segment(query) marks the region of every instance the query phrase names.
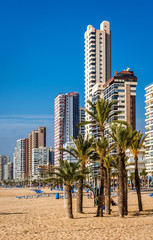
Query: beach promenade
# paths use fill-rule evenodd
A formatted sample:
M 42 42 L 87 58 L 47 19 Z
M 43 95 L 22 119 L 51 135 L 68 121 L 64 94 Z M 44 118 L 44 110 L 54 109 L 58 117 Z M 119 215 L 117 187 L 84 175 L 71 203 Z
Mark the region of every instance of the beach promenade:
M 81 240 L 101 239 L 110 240 L 131 239 L 142 240 L 140 239 L 146 240 L 153 239 L 153 197 L 147 196 L 151 193 L 142 192 L 142 199 L 144 208 L 143 212 L 139 214 L 137 211 L 137 197 L 135 192 L 130 192 L 128 196 L 129 202 L 129 215 L 123 219 L 118 217 L 117 206 L 112 206 L 112 216 L 105 215 L 103 218 L 98 218 L 94 217 L 97 209 L 93 207 L 93 199 L 88 199 L 85 195 L 84 200 L 84 214 L 76 214 L 75 209 L 75 198 L 73 198 L 74 204 L 74 219 L 67 219 L 66 214 L 66 208 L 64 208 L 64 199 L 55 200 L 55 196 L 40 198 L 18 199 L 15 196 L 34 195 L 34 193 L 28 189 L 6 189 L 0 188 L 0 240 L 20 240 L 24 239 L 29 240 L 39 239 L 40 240 L 46 239 L 50 240 L 61 239 L 74 240 L 72 239 Z M 44 193 L 51 193 L 50 189 L 43 189 Z

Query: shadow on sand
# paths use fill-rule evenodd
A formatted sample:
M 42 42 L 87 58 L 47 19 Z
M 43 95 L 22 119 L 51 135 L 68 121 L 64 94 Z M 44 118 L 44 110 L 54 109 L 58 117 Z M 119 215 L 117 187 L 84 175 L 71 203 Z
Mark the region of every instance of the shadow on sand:
M 19 213 L 21 212 L 13 213 L 9 213 L 1 212 L 0 215 L 14 215 L 27 214 L 25 213 Z

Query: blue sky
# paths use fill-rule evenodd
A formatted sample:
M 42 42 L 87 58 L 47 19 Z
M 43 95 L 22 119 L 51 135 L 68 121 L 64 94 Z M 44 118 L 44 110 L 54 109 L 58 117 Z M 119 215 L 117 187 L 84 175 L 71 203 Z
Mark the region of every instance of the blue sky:
M 84 35 L 87 25 L 91 24 L 98 29 L 102 20 L 107 20 L 111 22 L 112 40 L 112 76 L 116 70 L 120 71 L 128 67 L 133 70 L 138 78 L 137 95 L 137 128 L 144 129 L 144 87 L 153 81 L 152 61 L 153 51 L 153 20 L 152 15 L 153 5 L 153 1 L 116 1 L 112 0 L 108 1 L 98 0 L 92 1 L 82 0 L 73 1 L 67 0 L 63 1 L 41 0 L 0 0 L 0 27 L 1 31 L 0 44 L 0 81 L 1 85 L 0 104 L 0 154 L 8 154 L 12 157 L 13 152 L 17 139 L 27 137 L 28 133 L 39 126 L 47 126 L 47 146 L 53 145 L 53 129 L 54 99 L 58 93 L 63 92 L 78 91 L 80 94 L 80 103 L 82 107 L 84 103 Z

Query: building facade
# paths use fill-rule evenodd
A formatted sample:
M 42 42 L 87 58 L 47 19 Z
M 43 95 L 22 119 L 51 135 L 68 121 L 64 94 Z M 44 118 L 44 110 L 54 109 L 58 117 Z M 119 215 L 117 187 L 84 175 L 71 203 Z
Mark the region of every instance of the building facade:
M 146 162 L 146 172 L 148 172 L 150 176 L 151 175 L 153 174 L 153 84 L 151 84 L 145 88 L 145 111 L 146 109 L 145 116 L 145 126 L 146 130 L 145 134 L 147 134 L 146 143 L 146 156 L 145 154 Z
M 121 111 L 121 113 L 119 116 L 115 116 L 110 119 L 110 121 L 116 120 L 116 119 L 125 121 L 127 121 L 134 131 L 136 128 L 136 94 L 137 78 L 132 71 L 126 70 L 127 71 L 122 71 L 119 73 L 115 72 L 117 73 L 109 80 L 107 82 L 104 86 L 104 99 L 109 101 L 113 100 L 117 100 L 113 107 L 112 112 L 112 113 L 116 111 Z
M 60 94 L 55 98 L 54 117 L 54 155 L 54 164 L 59 167 L 59 160 L 64 158 L 63 157 L 63 151 L 59 150 L 59 148 L 62 148 L 64 143 L 71 142 L 71 135 L 72 137 L 77 138 L 79 131 L 79 127 L 78 129 L 76 125 L 79 123 L 79 94 L 75 92 L 71 92 L 73 93 Z
M 79 122 L 81 123 L 85 121 L 85 109 L 84 108 L 80 108 L 80 116 L 79 114 L 80 118 Z M 85 135 L 85 126 L 84 125 L 79 128 L 79 132 L 83 137 L 84 139 Z
M 49 165 L 49 148 L 45 147 L 41 147 L 39 148 L 33 148 L 32 151 L 32 176 L 33 178 L 37 178 L 38 176 L 39 171 L 38 166 L 41 165 Z
M 33 148 L 46 147 L 46 128 L 44 127 L 39 127 L 38 130 L 33 130 L 32 133 L 29 134 L 28 152 L 28 175 L 31 176 L 32 174 L 32 150 Z
M 77 161 L 77 159 L 73 157 L 73 156 L 66 152 L 63 152 L 63 160 L 67 160 L 69 162 L 76 163 Z M 71 141 L 72 142 L 68 142 L 63 145 L 63 148 L 67 149 L 71 151 L 69 148 L 70 145 L 71 147 L 75 148 L 75 144 Z
M 93 101 L 93 94 L 95 95 L 99 94 L 99 91 L 103 96 L 103 86 L 111 77 L 111 38 L 110 23 L 107 21 L 103 21 L 100 26 L 100 30 L 96 30 L 92 25 L 88 25 L 87 30 L 85 33 L 85 109 L 90 109 L 90 105 L 88 104 L 87 100 Z M 87 125 L 86 124 L 85 129 L 86 134 L 92 135 L 92 125 Z M 86 121 L 90 121 L 91 117 L 86 113 Z M 93 89 L 96 85 L 96 91 L 93 92 Z M 99 86 L 100 84 L 100 88 L 99 90 Z
M 0 180 L 11 180 L 13 176 L 12 175 L 13 171 L 12 166 L 13 168 L 13 164 L 14 163 L 10 162 L 10 157 L 6 155 L 0 155 Z
M 53 167 L 54 163 L 54 148 L 53 147 L 49 147 L 49 162 Z
M 144 148 L 140 149 L 140 150 L 138 154 L 138 171 L 139 173 L 143 171 L 142 170 L 146 169 L 145 164 L 146 163 L 145 158 L 145 148 Z M 128 170 L 128 175 L 129 177 L 131 173 L 135 171 L 135 162 L 133 154 L 131 153 L 129 149 L 126 152 L 126 157 L 127 155 L 128 159 L 127 161 L 129 165 L 125 168 Z
M 20 139 L 18 140 L 17 141 L 17 145 L 15 149 L 15 151 L 13 157 L 13 178 L 16 179 L 21 180 L 25 178 L 25 139 Z

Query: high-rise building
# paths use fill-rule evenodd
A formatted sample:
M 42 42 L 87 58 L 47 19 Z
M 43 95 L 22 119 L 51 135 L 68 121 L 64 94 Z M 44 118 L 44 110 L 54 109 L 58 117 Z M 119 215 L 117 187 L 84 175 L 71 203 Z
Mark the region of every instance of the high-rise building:
M 7 179 L 9 179 L 9 180 L 13 179 L 13 161 L 12 163 L 11 161 L 7 163 Z
M 17 140 L 17 145 L 15 149 L 15 151 L 13 157 L 13 177 L 14 179 L 18 179 L 21 180 L 25 178 L 25 139 L 21 139 Z
M 146 124 L 145 125 L 146 130 L 145 134 L 147 134 L 146 143 L 146 153 L 145 157 L 146 161 L 146 172 L 148 172 L 151 176 L 153 172 L 153 83 L 151 84 L 145 88 L 145 102 L 146 106 L 145 107 L 146 111 L 145 116 L 146 119 L 145 120 Z
M 38 130 L 33 130 L 32 133 L 29 133 L 29 138 L 26 138 L 17 140 L 17 146 L 15 149 L 13 160 L 14 164 L 13 173 L 13 177 L 16 178 L 21 179 L 29 177 L 27 176 L 32 176 L 32 149 L 34 148 L 45 147 L 46 145 L 46 128 L 44 127 L 39 127 Z
M 79 122 L 81 123 L 85 121 L 85 109 L 84 108 L 80 108 L 80 117 Z M 79 128 L 79 132 L 83 137 L 84 139 L 85 133 L 85 126 L 84 125 Z
M 32 151 L 32 175 L 35 179 L 38 175 L 39 170 L 38 167 L 40 165 L 49 165 L 49 148 L 45 147 L 42 147 L 38 148 L 33 148 Z
M 75 92 L 71 92 L 73 93 L 59 94 L 55 99 L 55 108 L 54 127 L 54 145 L 55 149 L 54 164 L 59 167 L 59 160 L 64 158 L 63 157 L 63 151 L 59 150 L 59 148 L 62 148 L 64 143 L 71 142 L 71 135 L 75 138 L 77 138 L 79 131 L 79 127 L 78 129 L 76 125 L 79 123 L 79 94 Z
M 38 146 L 41 147 L 45 147 L 46 145 L 46 128 L 44 127 L 39 127 L 38 130 Z
M 113 100 L 117 100 L 112 109 L 112 113 L 116 111 L 120 111 L 122 112 L 119 116 L 115 116 L 110 119 L 111 122 L 117 118 L 119 120 L 123 120 L 129 123 L 133 130 L 136 129 L 136 94 L 137 78 L 131 70 L 130 72 L 128 68 L 127 70 L 117 73 L 110 79 L 105 83 L 104 88 L 104 99 L 109 101 Z
M 53 147 L 49 147 L 49 162 L 53 167 L 54 163 L 54 148 Z
M 72 162 L 73 163 L 77 162 L 77 158 L 74 157 L 68 153 L 64 151 L 63 154 L 63 158 L 64 162 L 66 159 L 68 162 Z M 69 148 L 69 146 L 75 148 L 75 144 L 71 141 L 72 142 L 68 142 L 63 145 L 63 148 L 71 151 Z
M 103 21 L 100 26 L 100 30 L 96 30 L 92 25 L 88 25 L 87 30 L 85 33 L 85 107 L 86 109 L 90 109 L 90 105 L 88 104 L 87 100 L 93 101 L 93 96 L 99 95 L 99 91 L 102 95 L 103 93 L 103 86 L 106 82 L 108 80 L 111 78 L 111 38 L 110 23 L 107 21 Z M 86 124 L 85 129 L 86 134 L 88 134 L 92 135 L 92 125 L 87 125 Z M 86 121 L 90 121 L 91 117 L 86 113 Z
M 12 179 L 11 176 L 8 171 L 9 171 L 8 165 L 10 165 L 9 163 L 13 164 L 10 162 L 10 157 L 6 155 L 0 155 L 0 180 L 4 180 L 5 178 L 5 180 L 10 179 Z
M 28 154 L 29 157 L 28 162 L 29 160 L 28 169 L 28 175 L 31 176 L 32 174 L 32 133 L 29 133 L 29 139 Z
M 29 164 L 28 169 L 28 173 L 31 177 L 32 173 L 32 149 L 34 148 L 45 147 L 46 145 L 46 128 L 44 127 L 39 127 L 38 130 L 33 130 L 32 133 L 29 134 L 29 141 L 28 154 L 29 158 L 28 160 Z
M 25 138 L 25 177 L 27 177 L 29 172 L 29 139 L 27 138 Z

